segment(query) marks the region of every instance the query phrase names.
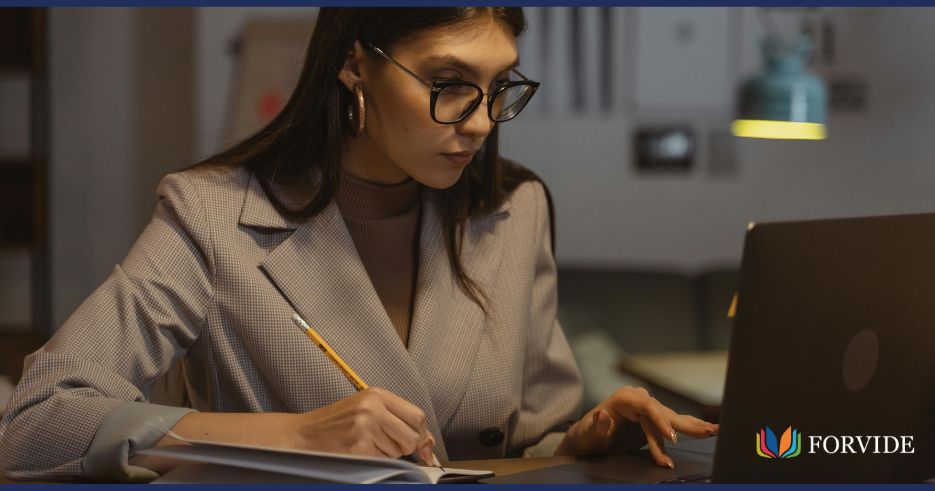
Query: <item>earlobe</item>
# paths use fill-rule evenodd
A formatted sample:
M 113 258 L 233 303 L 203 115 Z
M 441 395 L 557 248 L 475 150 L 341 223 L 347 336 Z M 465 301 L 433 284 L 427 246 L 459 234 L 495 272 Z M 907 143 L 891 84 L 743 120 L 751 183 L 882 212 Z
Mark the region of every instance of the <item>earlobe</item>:
M 348 54 L 344 65 L 339 73 L 338 78 L 347 89 L 353 93 L 355 86 L 361 83 L 362 79 L 361 74 L 361 63 L 365 55 L 362 46 L 359 41 L 355 41 L 352 49 Z

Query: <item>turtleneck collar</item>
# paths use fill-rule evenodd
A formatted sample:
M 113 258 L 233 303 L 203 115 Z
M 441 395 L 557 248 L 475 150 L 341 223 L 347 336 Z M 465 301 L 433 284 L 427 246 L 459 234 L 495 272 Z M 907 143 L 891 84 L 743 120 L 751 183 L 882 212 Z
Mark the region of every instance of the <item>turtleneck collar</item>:
M 401 214 L 411 209 L 419 203 L 420 199 L 422 186 L 419 182 L 411 178 L 397 184 L 389 185 L 373 183 L 341 171 L 339 184 L 335 196 L 335 200 L 342 213 L 349 217 L 369 219 L 385 218 Z

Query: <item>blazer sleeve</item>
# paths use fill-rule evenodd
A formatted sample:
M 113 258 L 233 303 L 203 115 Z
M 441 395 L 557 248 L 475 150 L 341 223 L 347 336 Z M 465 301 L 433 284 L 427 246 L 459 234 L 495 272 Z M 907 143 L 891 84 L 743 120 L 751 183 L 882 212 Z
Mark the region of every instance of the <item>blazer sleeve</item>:
M 213 298 L 213 263 L 209 228 L 201 200 L 189 177 L 183 174 L 165 176 L 158 189 L 159 198 L 153 218 L 121 264 L 116 266 L 104 283 L 79 307 L 44 347 L 26 358 L 22 377 L 0 421 L 0 467 L 11 479 L 55 479 L 82 477 L 97 479 L 142 480 L 155 478 L 153 472 L 126 464 L 135 449 L 150 447 L 189 410 L 146 403 L 150 386 L 198 338 L 208 304 Z
M 567 427 L 579 417 L 583 391 L 582 380 L 571 350 L 557 318 L 557 269 L 552 247 L 550 213 L 546 192 L 541 182 L 534 183 L 536 210 L 536 257 L 529 316 L 524 368 L 521 410 L 514 441 L 514 448 L 519 447 L 526 456 L 551 455 Z

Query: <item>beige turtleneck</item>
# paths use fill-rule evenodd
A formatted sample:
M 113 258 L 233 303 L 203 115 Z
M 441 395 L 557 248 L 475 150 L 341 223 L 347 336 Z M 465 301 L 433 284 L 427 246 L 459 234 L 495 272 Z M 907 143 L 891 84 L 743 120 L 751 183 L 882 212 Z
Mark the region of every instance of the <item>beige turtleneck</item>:
M 411 178 L 397 185 L 384 185 L 372 183 L 342 172 L 335 200 L 343 216 L 358 253 L 378 296 L 404 345 L 408 345 L 408 339 L 418 265 L 418 244 L 421 204 L 421 184 Z

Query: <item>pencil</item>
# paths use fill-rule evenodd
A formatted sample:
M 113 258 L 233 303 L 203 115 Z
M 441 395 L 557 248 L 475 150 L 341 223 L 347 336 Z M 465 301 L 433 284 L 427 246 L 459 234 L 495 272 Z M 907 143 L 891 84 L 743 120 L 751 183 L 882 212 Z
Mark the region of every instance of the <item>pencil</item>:
M 360 378 L 354 371 L 330 346 L 319 334 L 315 331 L 295 312 L 292 317 L 294 322 L 308 337 L 342 372 L 355 387 L 359 391 L 367 390 L 370 386 Z M 433 453 L 433 465 L 444 470 L 441 466 L 437 458 Z

